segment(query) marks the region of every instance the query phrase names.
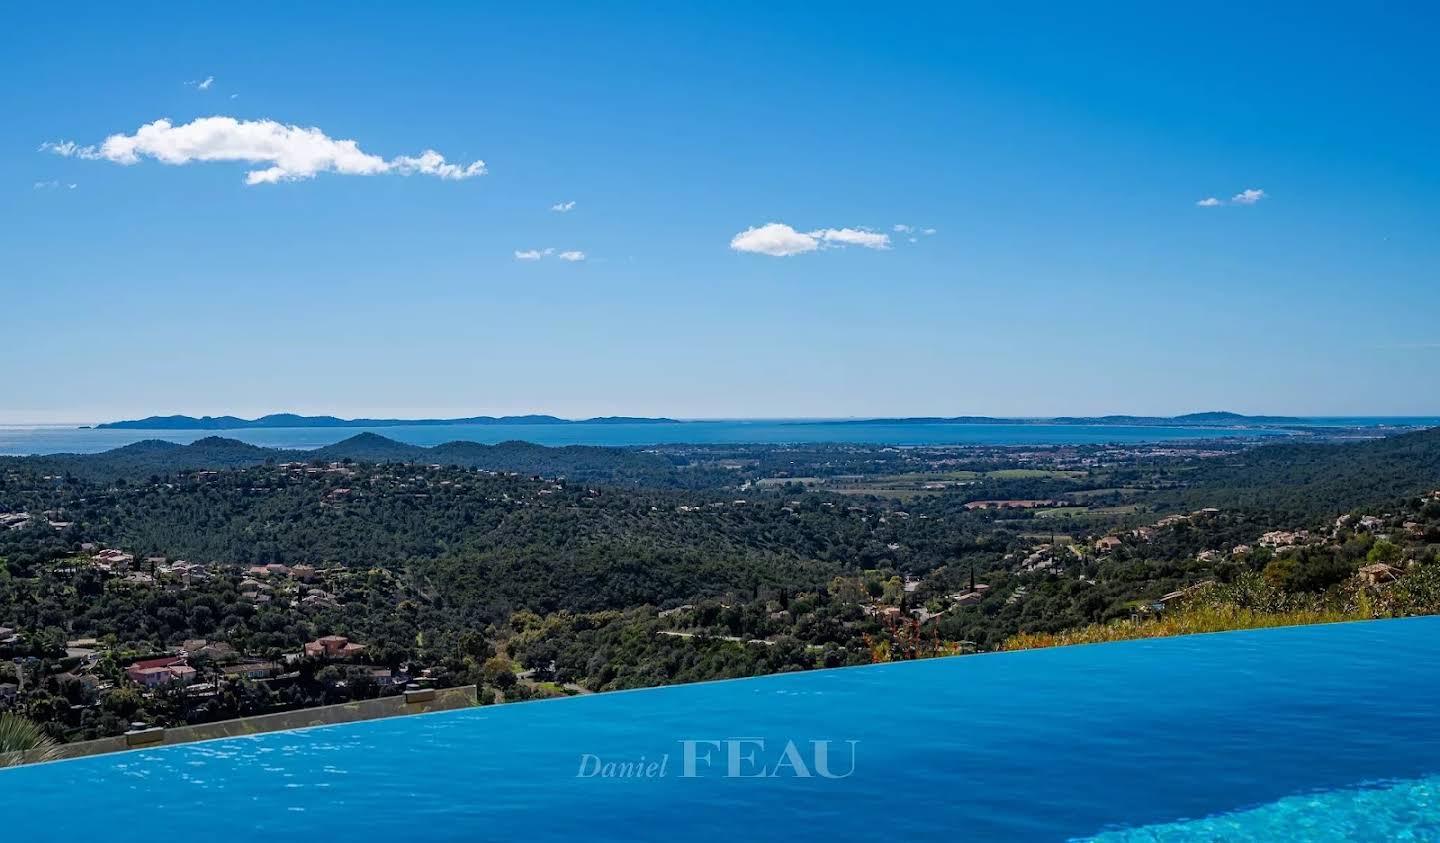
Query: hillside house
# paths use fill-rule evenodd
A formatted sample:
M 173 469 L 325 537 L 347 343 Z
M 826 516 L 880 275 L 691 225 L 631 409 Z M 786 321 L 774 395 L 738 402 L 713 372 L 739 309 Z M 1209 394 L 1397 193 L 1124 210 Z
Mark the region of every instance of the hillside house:
M 135 683 L 147 688 L 154 688 L 174 682 L 185 684 L 194 680 L 197 674 L 195 670 L 187 664 L 183 656 L 172 656 L 139 661 L 126 668 L 125 673 Z
M 322 637 L 304 645 L 304 655 L 312 657 L 335 658 L 348 658 L 356 655 L 365 649 L 363 644 L 352 643 L 346 636 L 332 635 Z

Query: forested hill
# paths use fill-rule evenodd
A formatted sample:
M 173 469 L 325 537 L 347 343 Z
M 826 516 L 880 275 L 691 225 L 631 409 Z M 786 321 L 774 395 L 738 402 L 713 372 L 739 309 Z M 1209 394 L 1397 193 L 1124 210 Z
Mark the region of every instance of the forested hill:
M 98 454 L 64 454 L 18 457 L 0 457 L 0 470 L 15 468 L 51 474 L 66 474 L 89 479 L 141 479 L 185 470 L 242 468 L 272 463 L 320 461 L 395 462 L 433 464 L 618 483 L 637 482 L 665 486 L 679 482 L 679 472 L 670 461 L 658 455 L 630 449 L 583 446 L 549 447 L 514 441 L 491 445 L 459 441 L 428 447 L 406 444 L 368 432 L 317 450 L 292 450 L 261 447 L 222 437 L 207 437 L 185 445 L 151 439 Z
M 1183 506 L 1249 507 L 1297 517 L 1307 517 L 1319 511 L 1340 512 L 1359 507 L 1377 505 L 1440 488 L 1440 427 L 1386 438 L 1351 444 L 1316 443 L 1312 444 L 1290 443 L 1267 445 L 1241 452 L 1230 458 L 1203 463 L 1188 480 L 1190 488 L 1183 496 Z
M 788 447 L 756 451 L 756 447 L 683 453 L 673 449 L 660 453 L 635 448 L 590 446 L 551 447 L 516 441 L 488 445 L 460 440 L 425 448 L 366 432 L 316 450 L 292 450 L 261 447 L 222 437 L 206 437 L 186 446 L 152 439 L 99 454 L 0 457 L 0 471 L 13 469 L 88 479 L 142 481 L 187 470 L 240 468 L 287 462 L 409 463 L 485 469 L 603 484 L 696 489 L 732 486 L 745 479 L 823 475 L 838 469 L 859 475 L 941 471 L 954 462 L 957 450 L 998 460 L 997 467 L 1006 467 L 1004 449 L 953 449 L 901 464 L 878 456 L 882 449 L 823 447 L 810 451 Z M 1295 520 L 1389 502 L 1440 488 L 1440 427 L 1376 440 L 1345 444 L 1323 442 L 1266 444 L 1187 464 L 1182 460 L 1167 469 L 1166 489 L 1146 492 L 1136 502 L 1155 509 L 1185 511 L 1205 506 L 1254 508 Z M 1012 479 L 1002 488 L 972 480 L 952 487 L 959 502 L 980 498 L 1064 498 L 1082 480 Z M 749 464 L 747 471 L 725 470 L 724 464 Z

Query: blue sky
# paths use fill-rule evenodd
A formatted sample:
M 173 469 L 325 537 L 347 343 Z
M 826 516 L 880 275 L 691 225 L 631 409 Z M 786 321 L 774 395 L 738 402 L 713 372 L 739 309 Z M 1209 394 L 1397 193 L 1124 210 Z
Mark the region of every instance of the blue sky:
M 0 58 L 0 306 L 5 314 L 0 422 L 91 421 L 155 412 L 425 415 L 525 412 L 731 417 L 1233 411 L 1320 414 L 1440 414 L 1440 167 L 1436 12 L 1424 5 L 1206 7 L 874 4 L 550 5 L 428 5 L 105 6 L 7 9 Z

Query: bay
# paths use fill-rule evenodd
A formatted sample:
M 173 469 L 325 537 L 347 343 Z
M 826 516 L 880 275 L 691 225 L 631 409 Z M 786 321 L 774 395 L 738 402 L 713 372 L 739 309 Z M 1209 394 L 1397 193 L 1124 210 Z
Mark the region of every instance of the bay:
M 299 449 L 319 448 L 367 431 L 410 444 L 429 446 L 458 440 L 491 444 L 516 440 L 545 445 L 643 446 L 665 444 L 760 444 L 853 443 L 904 446 L 941 445 L 976 445 L 980 446 L 1117 444 L 1292 435 L 1292 431 L 1255 427 L 1223 428 L 1025 423 L 1011 424 L 968 424 L 917 422 L 873 422 L 806 420 L 742 420 L 623 424 L 619 423 L 448 425 L 306 428 L 256 428 L 229 430 L 147 430 L 79 428 L 72 426 L 0 426 L 0 455 L 95 453 L 146 440 L 164 440 L 183 444 L 214 435 L 268 447 Z M 1334 424 L 1336 420 L 1316 421 L 1317 426 Z

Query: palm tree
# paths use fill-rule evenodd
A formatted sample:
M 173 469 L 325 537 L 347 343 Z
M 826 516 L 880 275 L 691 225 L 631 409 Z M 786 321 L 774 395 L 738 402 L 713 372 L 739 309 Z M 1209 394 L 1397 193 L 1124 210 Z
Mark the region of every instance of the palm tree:
M 0 713 L 0 768 L 18 765 L 22 763 L 52 760 L 60 756 L 58 744 L 33 722 L 21 716 L 8 713 Z

